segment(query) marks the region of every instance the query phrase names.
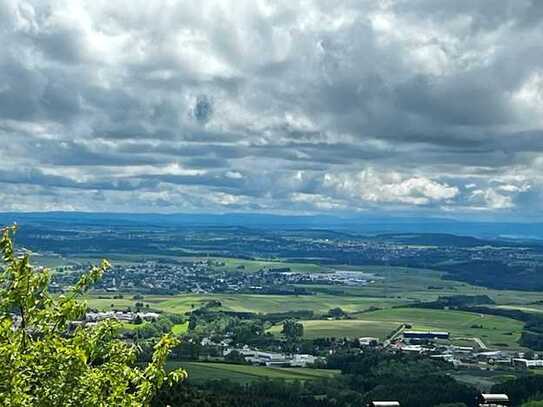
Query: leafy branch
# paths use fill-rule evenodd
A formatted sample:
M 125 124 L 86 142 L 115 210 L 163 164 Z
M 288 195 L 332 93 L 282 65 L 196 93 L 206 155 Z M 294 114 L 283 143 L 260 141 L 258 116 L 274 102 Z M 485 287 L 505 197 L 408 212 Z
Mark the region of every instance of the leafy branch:
M 171 349 L 179 343 L 173 335 L 165 335 L 155 345 L 152 360 L 144 369 L 135 365 L 137 348 L 117 338 L 117 325 L 112 321 L 106 321 L 94 326 L 80 325 L 75 328 L 71 325 L 85 316 L 87 305 L 79 300 L 110 268 L 110 264 L 105 260 L 83 275 L 67 295 L 53 296 L 47 290 L 52 277 L 47 269 L 32 267 L 28 253 L 17 253 L 12 239 L 17 230 L 16 225 L 1 229 L 0 251 L 3 266 L 0 270 L 0 406 L 91 406 L 124 406 L 129 407 L 148 406 L 151 400 L 161 386 L 182 381 L 187 377 L 187 372 L 181 369 L 168 373 L 163 368 Z

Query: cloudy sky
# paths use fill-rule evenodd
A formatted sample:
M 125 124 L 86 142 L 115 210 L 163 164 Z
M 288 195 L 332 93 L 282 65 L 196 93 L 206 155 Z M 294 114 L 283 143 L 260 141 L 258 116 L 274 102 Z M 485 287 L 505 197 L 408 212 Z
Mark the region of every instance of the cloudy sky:
M 350 1 L 236 0 L 198 1 L 144 0 L 34 1 L 0 0 L 0 211 L 86 210 L 90 211 L 163 212 L 392 213 L 458 217 L 537 218 L 543 213 L 543 2 L 535 0 L 416 0 Z

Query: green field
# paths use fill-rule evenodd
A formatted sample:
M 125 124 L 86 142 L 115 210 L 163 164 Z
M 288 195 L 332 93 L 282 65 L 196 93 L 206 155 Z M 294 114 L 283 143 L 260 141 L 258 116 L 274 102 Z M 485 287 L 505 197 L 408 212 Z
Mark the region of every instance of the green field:
M 331 270 L 327 267 L 312 263 L 294 263 L 286 261 L 251 260 L 230 258 L 212 257 L 210 258 L 205 258 L 217 262 L 224 263 L 224 266 L 212 266 L 218 270 L 233 270 L 249 272 L 256 272 L 264 268 L 289 268 L 294 272 L 303 272 L 312 273 L 327 272 Z
M 376 337 L 383 340 L 393 331 L 401 325 L 395 322 L 370 321 L 360 320 L 307 320 L 302 322 L 304 326 L 304 338 L 312 339 L 320 337 L 348 337 L 352 338 L 363 337 Z M 278 336 L 282 328 L 279 324 L 271 328 L 270 332 Z
M 356 314 L 356 318 L 366 321 L 383 322 L 400 324 L 404 323 L 411 324 L 413 330 L 433 330 L 450 332 L 452 338 L 479 338 L 489 347 L 499 344 L 504 344 L 513 349 L 519 349 L 518 341 L 523 328 L 523 323 L 510 318 L 459 311 L 410 308 L 396 308 Z M 483 328 L 472 328 L 476 325 Z
M 336 370 L 300 368 L 281 368 L 230 364 L 222 363 L 200 362 L 167 362 L 167 369 L 183 368 L 187 370 L 189 375 L 189 382 L 201 382 L 211 380 L 217 380 L 226 379 L 241 383 L 246 383 L 261 379 L 279 379 L 292 381 L 297 380 L 313 380 L 333 377 L 340 372 Z
M 354 270 L 372 274 L 377 277 L 372 284 L 361 287 L 323 286 L 316 287 L 329 293 L 334 291 L 339 294 L 351 296 L 361 296 L 393 298 L 407 303 L 412 302 L 424 302 L 433 301 L 442 296 L 465 295 L 487 295 L 499 305 L 526 305 L 538 301 L 543 301 L 543 293 L 509 290 L 498 290 L 470 285 L 466 283 L 450 280 L 442 279 L 443 273 L 436 271 L 423 269 L 400 267 L 374 266 L 336 266 L 337 269 Z M 314 285 L 305 287 L 315 289 Z
M 83 299 L 87 304 L 91 308 L 95 308 L 99 310 L 108 310 L 113 308 L 118 309 L 130 307 L 134 307 L 135 303 L 142 301 L 132 299 L 134 294 L 125 294 L 123 299 L 110 297 L 106 295 L 89 295 L 84 297 Z M 145 296 L 143 303 L 148 304 L 152 307 L 156 304 L 172 298 L 167 296 Z
M 181 335 L 185 334 L 188 330 L 189 324 L 188 320 L 187 322 L 180 324 L 174 324 L 172 328 L 172 332 L 177 335 Z
M 144 296 L 144 300 L 137 300 L 149 304 L 150 308 L 166 312 L 182 314 L 205 305 L 209 301 L 216 300 L 221 302 L 222 306 L 218 308 L 227 311 L 260 313 L 283 312 L 299 310 L 311 310 L 317 313 L 325 313 L 332 308 L 340 307 L 349 312 L 357 312 L 366 310 L 373 306 L 386 307 L 403 303 L 398 299 L 392 299 L 328 295 L 324 294 L 292 296 L 280 295 L 236 294 L 182 294 L 174 296 Z M 111 297 L 101 298 L 94 296 L 85 297 L 89 307 L 104 310 L 114 308 L 125 308 L 129 306 L 133 307 L 136 301 L 132 299 L 132 294 L 127 294 L 123 299 L 115 299 Z
M 261 313 L 282 312 L 301 310 L 309 310 L 319 313 L 325 313 L 335 307 L 340 307 L 349 312 L 355 312 L 365 310 L 373 306 L 379 306 L 383 307 L 401 303 L 399 300 L 393 299 L 358 297 L 327 295 L 323 294 L 315 295 L 302 295 L 298 296 L 245 294 L 211 294 L 207 295 L 179 295 L 151 305 L 160 310 L 177 313 L 184 313 L 192 309 L 192 305 L 196 308 L 211 300 L 219 300 L 222 305 L 221 309 L 228 311 Z
M 128 322 L 120 322 L 120 325 L 123 330 L 130 331 L 134 331 L 136 327 L 141 327 L 143 324 L 138 325 Z M 148 322 L 144 323 L 147 324 L 148 324 Z
M 87 304 L 89 308 L 101 310 L 107 310 L 111 308 L 125 308 L 129 306 L 133 306 L 136 301 L 129 299 L 122 299 L 104 298 L 88 297 L 82 298 Z M 112 304 L 115 307 L 111 307 Z
M 512 304 L 508 305 L 498 305 L 492 308 L 505 309 L 517 310 L 521 311 L 534 314 L 538 314 L 543 313 L 543 306 L 540 304 L 521 305 L 515 304 Z

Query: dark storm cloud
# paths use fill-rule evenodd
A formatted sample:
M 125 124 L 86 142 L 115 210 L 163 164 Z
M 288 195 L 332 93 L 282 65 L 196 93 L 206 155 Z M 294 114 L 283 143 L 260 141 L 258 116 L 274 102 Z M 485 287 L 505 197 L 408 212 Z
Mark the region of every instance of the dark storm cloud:
M 198 122 L 202 124 L 206 124 L 211 118 L 213 112 L 213 108 L 212 103 L 209 98 L 205 95 L 201 95 L 197 97 L 195 105 L 193 111 L 193 116 Z
M 314 1 L 301 5 L 286 1 L 206 1 L 190 4 L 136 0 L 115 2 L 29 1 L 0 2 L 0 182 L 6 191 L 20 193 L 25 202 L 7 209 L 163 210 L 270 210 L 317 211 L 418 208 L 424 213 L 500 211 L 516 217 L 527 211 L 540 214 L 543 185 L 543 5 L 537 0 L 491 1 L 399 0 L 384 2 L 349 0 L 336 2 Z
M 2 83 L 2 90 L 0 93 L 0 117 L 17 120 L 30 120 L 37 116 L 40 110 L 40 102 L 39 97 L 43 92 L 46 86 L 46 82 L 44 77 L 23 66 L 15 61 L 7 59 L 0 63 L 0 83 Z
M 511 115 L 500 89 L 496 88 L 493 83 L 485 79 L 460 77 L 454 80 L 441 81 L 419 76 L 412 79 L 400 85 L 396 90 L 399 107 L 407 112 L 411 112 L 441 125 L 476 126 L 494 125 L 508 123 L 511 119 Z

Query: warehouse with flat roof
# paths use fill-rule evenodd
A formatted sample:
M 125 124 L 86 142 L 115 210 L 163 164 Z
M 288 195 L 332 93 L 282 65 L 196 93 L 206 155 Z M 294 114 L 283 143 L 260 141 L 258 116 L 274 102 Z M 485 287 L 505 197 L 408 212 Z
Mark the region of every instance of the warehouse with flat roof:
M 408 331 L 404 331 L 402 336 L 406 339 L 449 339 L 449 332 L 429 331 L 415 331 L 412 330 Z
M 506 394 L 487 394 L 481 393 L 478 398 L 478 407 L 507 407 L 511 406 L 509 398 Z

